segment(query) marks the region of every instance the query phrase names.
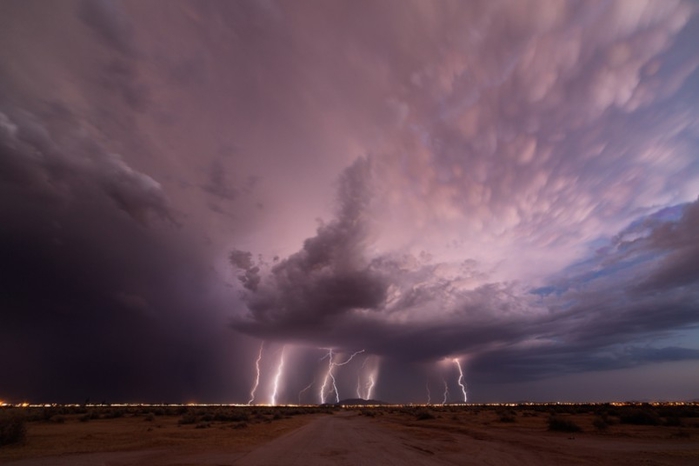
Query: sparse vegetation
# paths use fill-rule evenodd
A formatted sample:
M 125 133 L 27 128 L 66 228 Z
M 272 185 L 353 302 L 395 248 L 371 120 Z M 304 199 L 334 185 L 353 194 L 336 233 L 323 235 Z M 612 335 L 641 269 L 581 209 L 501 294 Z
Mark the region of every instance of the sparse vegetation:
M 417 420 L 426 420 L 435 419 L 435 415 L 430 411 L 426 409 L 421 409 L 423 410 L 418 410 L 415 414 L 416 421 Z
M 10 415 L 6 416 L 0 417 L 0 446 L 20 443 L 25 441 L 26 435 L 26 428 L 24 419 L 18 415 Z
M 609 425 L 607 421 L 602 417 L 598 417 L 593 421 L 593 425 L 597 431 L 602 432 L 606 431 L 608 429 Z
M 571 433 L 576 432 L 580 432 L 582 429 L 576 424 L 571 420 L 558 416 L 551 416 L 548 421 L 548 428 L 550 431 L 567 432 Z
M 661 424 L 661 418 L 653 411 L 649 409 L 631 409 L 621 413 L 620 418 L 621 423 L 625 424 L 657 426 Z

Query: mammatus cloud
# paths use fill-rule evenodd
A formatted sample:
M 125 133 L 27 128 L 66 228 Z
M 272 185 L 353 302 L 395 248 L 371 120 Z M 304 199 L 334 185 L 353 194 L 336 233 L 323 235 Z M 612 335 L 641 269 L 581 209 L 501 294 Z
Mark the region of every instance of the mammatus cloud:
M 529 14 L 513 6 L 479 7 L 473 33 L 413 73 L 401 96 L 402 126 L 384 139 L 381 151 L 359 160 L 340 176 L 337 217 L 304 242 L 303 249 L 269 268 L 255 266 L 255 287 L 248 286 L 250 267 L 243 267 L 244 301 L 250 313 L 234 323 L 234 327 L 265 339 L 304 341 L 311 345 L 336 345 L 402 360 L 436 360 L 457 355 L 467 355 L 475 370 L 500 378 L 505 365 L 511 378 L 537 378 L 569 371 L 627 367 L 660 360 L 697 359 L 696 349 L 642 346 L 662 335 L 696 327 L 696 264 L 691 231 L 699 173 L 686 139 L 698 116 L 682 104 L 682 95 L 694 95 L 691 86 L 682 87 L 699 65 L 699 59 L 674 41 L 687 39 L 682 32 L 695 11 L 689 3 L 617 2 L 611 5 L 553 3 L 547 16 Z M 680 216 L 664 219 L 660 207 L 674 205 Z M 624 239 L 639 223 L 647 226 L 630 240 Z M 346 180 L 362 178 L 350 191 Z M 672 116 L 659 121 L 658 112 Z M 659 92 L 660 81 L 669 85 Z

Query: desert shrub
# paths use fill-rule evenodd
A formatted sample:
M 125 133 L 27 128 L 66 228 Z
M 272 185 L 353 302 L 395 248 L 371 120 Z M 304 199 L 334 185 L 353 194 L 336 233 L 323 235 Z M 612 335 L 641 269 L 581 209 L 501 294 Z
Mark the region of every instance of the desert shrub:
M 274 420 L 280 420 L 284 418 L 284 417 L 279 411 L 275 412 L 272 418 Z
M 64 416 L 60 415 L 55 415 L 50 418 L 50 422 L 61 424 L 65 423 L 66 422 L 66 418 Z
M 548 421 L 548 428 L 550 431 L 569 432 L 580 432 L 581 428 L 571 420 L 567 419 L 557 416 L 551 416 Z
M 26 428 L 24 419 L 18 416 L 9 416 L 7 417 L 0 418 L 0 446 L 20 443 L 24 441 L 26 437 Z
M 598 417 L 593 421 L 593 425 L 597 431 L 598 431 L 602 432 L 607 430 L 609 426 L 608 422 L 603 418 L 602 417 Z
M 189 412 L 184 413 L 180 419 L 179 418 L 178 424 L 182 425 L 183 424 L 193 424 L 197 422 L 197 416 L 193 413 Z
M 435 419 L 434 413 L 433 415 L 429 410 L 423 409 L 415 412 L 415 416 L 416 420 L 424 420 Z
M 144 420 L 144 421 L 151 422 L 155 420 L 155 414 L 153 413 L 149 413 L 145 415 Z
M 499 421 L 505 423 L 511 423 L 516 422 L 516 413 L 513 411 L 505 411 L 500 413 L 499 417 Z
M 125 413 L 125 411 L 121 409 L 110 409 L 103 414 L 104 419 L 114 419 L 123 417 Z
M 621 412 L 620 419 L 621 423 L 637 425 L 653 425 L 651 426 L 659 425 L 661 421 L 660 417 L 654 412 L 650 410 L 640 409 L 632 409 L 622 413 Z
M 87 422 L 92 419 L 91 415 L 88 413 L 86 413 L 79 417 L 79 421 L 82 422 Z
M 235 424 L 234 428 L 236 429 L 240 429 L 247 428 L 248 426 L 247 422 L 240 422 L 236 424 Z

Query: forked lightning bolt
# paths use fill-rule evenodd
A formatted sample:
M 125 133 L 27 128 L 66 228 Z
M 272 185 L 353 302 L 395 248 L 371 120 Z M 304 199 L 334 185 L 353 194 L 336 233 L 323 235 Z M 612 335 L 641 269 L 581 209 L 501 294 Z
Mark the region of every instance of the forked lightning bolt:
M 339 393 L 337 387 L 336 380 L 333 373 L 334 368 L 336 367 L 345 365 L 352 361 L 355 356 L 364 352 L 366 350 L 361 350 L 354 353 L 346 360 L 341 363 L 336 363 L 333 361 L 334 353 L 332 348 L 327 348 L 328 353 L 321 359 L 321 361 L 328 357 L 328 370 L 325 375 L 323 383 L 320 390 L 321 403 L 326 403 L 326 395 L 330 393 L 335 392 L 336 403 L 339 403 Z M 332 389 L 326 394 L 326 388 L 330 382 L 332 385 Z

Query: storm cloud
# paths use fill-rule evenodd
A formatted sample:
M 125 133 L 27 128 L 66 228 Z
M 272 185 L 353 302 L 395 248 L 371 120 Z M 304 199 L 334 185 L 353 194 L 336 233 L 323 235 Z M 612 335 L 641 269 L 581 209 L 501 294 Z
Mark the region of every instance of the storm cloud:
M 0 359 L 9 363 L 0 398 L 82 401 L 83 397 L 247 402 L 255 364 L 263 341 L 261 401 L 271 398 L 264 378 L 285 346 L 288 370 L 278 400 L 319 402 L 317 382 L 330 348 L 340 358 L 365 350 L 337 374 L 342 393 L 352 393 L 362 377 L 376 376 L 377 395 L 390 401 L 423 401 L 425 386 L 453 383 L 453 359 L 462 361 L 474 402 L 549 397 L 556 386 L 561 398 L 586 398 L 575 377 L 633 379 L 640 383 L 595 391 L 595 397 L 696 397 L 696 376 L 677 377 L 668 388 L 650 389 L 659 372 L 697 373 L 699 307 L 699 112 L 699 13 L 693 1 L 444 1 L 158 2 L 74 1 L 57 3 L 8 1 L 0 4 L 0 287 Z

